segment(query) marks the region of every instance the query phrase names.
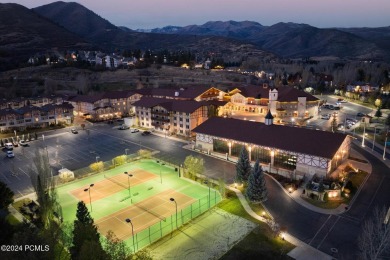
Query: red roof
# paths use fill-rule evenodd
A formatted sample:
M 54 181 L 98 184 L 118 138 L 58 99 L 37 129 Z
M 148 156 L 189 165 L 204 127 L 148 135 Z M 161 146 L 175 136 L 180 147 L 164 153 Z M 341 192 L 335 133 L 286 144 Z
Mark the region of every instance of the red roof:
M 201 134 L 205 134 L 217 137 L 224 138 L 246 143 L 300 153 L 317 156 L 325 158 L 332 159 L 347 136 L 341 133 L 333 133 L 325 131 L 313 130 L 303 128 L 278 125 L 266 125 L 263 123 L 234 119 L 230 118 L 212 117 L 194 129 L 193 132 Z

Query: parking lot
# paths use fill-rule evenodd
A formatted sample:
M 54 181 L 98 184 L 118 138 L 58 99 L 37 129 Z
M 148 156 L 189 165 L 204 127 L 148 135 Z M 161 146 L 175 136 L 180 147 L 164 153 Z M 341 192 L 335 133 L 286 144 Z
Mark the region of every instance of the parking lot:
M 100 124 L 88 127 L 85 131 L 77 127 L 78 133 L 76 134 L 71 133 L 71 128 L 63 129 L 46 133 L 38 136 L 38 140 L 29 142 L 29 146 L 25 147 L 20 146 L 13 149 L 15 156 L 14 158 L 7 158 L 5 153 L 6 149 L 3 150 L 3 157 L 0 161 L 0 180 L 9 185 L 18 197 L 25 195 L 33 191 L 30 179 L 31 172 L 33 171 L 33 159 L 36 153 L 37 149 L 47 149 L 50 163 L 53 169 L 53 174 L 56 175 L 58 170 L 62 168 L 67 168 L 71 170 L 87 167 L 96 160 L 103 161 L 108 161 L 119 155 L 136 153 L 140 148 L 160 151 L 166 156 L 171 157 L 178 161 L 184 162 L 185 157 L 193 152 L 181 149 L 184 143 L 153 135 L 143 136 L 142 131 L 133 133 L 128 129 L 121 131 L 111 125 L 105 124 Z M 213 174 L 218 172 L 217 166 L 213 163 L 207 163 L 213 158 L 207 158 L 205 163 L 209 164 Z

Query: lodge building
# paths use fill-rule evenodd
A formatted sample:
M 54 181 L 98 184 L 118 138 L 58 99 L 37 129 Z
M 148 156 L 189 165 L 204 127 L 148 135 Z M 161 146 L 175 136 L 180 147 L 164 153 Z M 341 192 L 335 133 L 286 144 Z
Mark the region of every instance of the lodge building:
M 227 156 L 227 159 L 232 156 L 238 157 L 243 146 L 247 147 L 251 161 L 255 161 L 259 159 L 265 169 L 272 172 L 281 173 L 294 173 L 299 176 L 310 176 L 314 175 L 326 177 L 349 156 L 351 142 L 350 137 L 344 134 L 279 125 L 273 125 L 273 115 L 269 111 L 266 116 L 265 123 L 247 121 L 229 118 L 213 117 L 209 119 L 192 131 L 196 134 L 196 141 L 195 148 L 210 153 L 219 153 Z

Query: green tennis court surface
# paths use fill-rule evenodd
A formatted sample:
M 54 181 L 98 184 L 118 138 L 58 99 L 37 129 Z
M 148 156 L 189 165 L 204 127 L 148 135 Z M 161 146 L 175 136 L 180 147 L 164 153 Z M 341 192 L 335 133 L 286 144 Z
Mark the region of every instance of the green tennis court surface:
M 59 201 L 62 207 L 64 220 L 71 222 L 75 219 L 77 203 L 81 200 L 85 202 L 102 235 L 106 235 L 108 230 L 112 230 L 118 238 L 123 239 L 135 251 L 147 246 L 203 213 L 218 203 L 222 199 L 217 191 L 193 182 L 178 177 L 178 173 L 171 167 L 159 164 L 152 160 L 145 160 L 130 163 L 115 168 L 62 186 L 58 188 Z M 132 223 L 126 222 L 127 217 Z

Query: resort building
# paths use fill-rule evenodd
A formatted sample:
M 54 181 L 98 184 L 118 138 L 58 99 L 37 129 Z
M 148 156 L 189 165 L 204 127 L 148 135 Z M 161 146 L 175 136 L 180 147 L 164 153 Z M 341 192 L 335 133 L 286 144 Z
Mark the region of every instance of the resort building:
M 165 99 L 161 98 L 144 97 L 133 104 L 136 112 L 136 121 L 138 126 L 156 130 L 169 135 L 175 134 L 188 137 L 192 136 L 192 130 L 204 122 L 208 117 L 208 107 L 207 103 L 188 100 Z
M 113 91 L 95 95 L 80 95 L 73 97 L 69 98 L 69 102 L 74 106 L 74 112 L 75 116 L 79 116 L 91 119 L 95 121 L 102 121 L 110 119 L 119 118 L 126 116 L 133 115 L 135 112 L 132 105 L 135 102 L 140 99 L 141 95 L 132 91 Z
M 315 118 L 318 116 L 318 112 L 320 100 L 310 94 L 288 86 L 282 86 L 278 88 L 270 88 L 266 83 L 263 87 L 255 86 L 238 87 L 223 94 L 223 100 L 228 102 L 224 107 L 219 110 L 219 115 L 224 116 L 230 116 L 236 114 L 245 114 L 261 115 L 264 117 L 269 109 L 278 122 L 288 122 L 293 118 L 302 119 Z
M 0 130 L 1 132 L 18 130 L 16 131 L 22 131 L 28 128 L 37 128 L 46 127 L 50 125 L 56 125 L 60 123 L 71 124 L 73 121 L 73 106 L 69 103 L 65 102 L 61 104 L 47 104 L 41 107 L 35 106 L 25 106 L 17 109 L 13 109 L 9 108 L 0 110 Z
M 219 153 L 224 155 L 228 159 L 233 156 L 238 157 L 243 146 L 247 147 L 251 161 L 259 160 L 268 171 L 280 174 L 295 174 L 295 176 L 313 176 L 314 174 L 325 177 L 329 174 L 349 156 L 351 141 L 349 136 L 341 133 L 334 133 L 303 128 L 278 125 L 273 125 L 273 117 L 269 111 L 265 118 L 265 123 L 247 121 L 229 118 L 212 117 L 192 131 L 196 134 L 196 144 L 194 148 L 210 153 Z

